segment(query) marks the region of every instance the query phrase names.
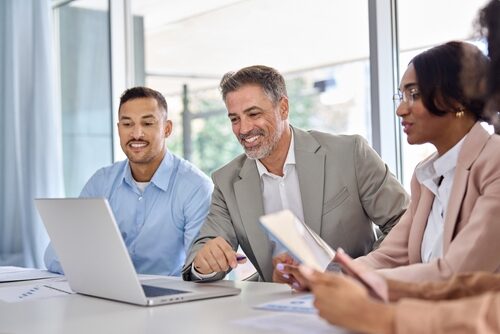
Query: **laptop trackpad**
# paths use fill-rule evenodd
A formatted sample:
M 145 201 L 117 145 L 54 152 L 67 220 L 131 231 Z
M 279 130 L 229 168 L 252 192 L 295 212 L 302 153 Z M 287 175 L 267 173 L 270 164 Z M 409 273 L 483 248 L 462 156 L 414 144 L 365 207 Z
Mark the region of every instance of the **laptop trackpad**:
M 172 289 L 159 287 L 155 286 L 145 285 L 141 285 L 143 289 L 146 296 L 147 297 L 154 297 L 179 294 L 185 293 L 189 292 L 187 291 L 178 290 Z

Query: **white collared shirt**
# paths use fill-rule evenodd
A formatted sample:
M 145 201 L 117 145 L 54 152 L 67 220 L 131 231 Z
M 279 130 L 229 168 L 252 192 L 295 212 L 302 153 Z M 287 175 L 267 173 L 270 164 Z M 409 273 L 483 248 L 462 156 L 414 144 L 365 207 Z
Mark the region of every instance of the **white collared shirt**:
M 263 198 L 264 213 L 268 214 L 287 209 L 291 210 L 297 218 L 304 222 L 303 210 L 300 190 L 295 158 L 294 145 L 294 136 L 292 131 L 291 143 L 288 150 L 287 157 L 284 164 L 282 177 L 271 173 L 267 169 L 259 160 L 255 161 L 260 176 L 262 196 Z M 273 257 L 283 252 L 287 252 L 286 248 L 279 243 L 275 238 L 268 234 L 272 244 L 272 251 Z M 217 273 L 203 274 L 199 273 L 194 269 L 194 261 L 191 268 L 192 274 L 199 279 L 205 279 L 214 277 Z
M 463 144 L 465 136 L 451 149 L 441 156 L 437 156 L 416 168 L 415 172 L 417 180 L 431 191 L 435 195 L 431 211 L 429 215 L 421 246 L 421 258 L 423 263 L 428 263 L 434 259 L 442 257 L 443 253 L 443 240 L 444 222 L 449 199 L 452 188 L 459 153 Z M 438 184 L 442 175 L 443 177 L 440 185 Z
M 304 223 L 304 218 L 302 202 L 295 157 L 294 146 L 293 130 L 291 141 L 283 169 L 283 177 L 270 173 L 260 161 L 256 159 L 256 165 L 260 176 L 264 210 L 265 214 L 274 213 L 288 208 L 300 220 Z M 269 234 L 270 239 L 273 244 L 273 257 L 281 253 L 286 252 L 286 249 Z

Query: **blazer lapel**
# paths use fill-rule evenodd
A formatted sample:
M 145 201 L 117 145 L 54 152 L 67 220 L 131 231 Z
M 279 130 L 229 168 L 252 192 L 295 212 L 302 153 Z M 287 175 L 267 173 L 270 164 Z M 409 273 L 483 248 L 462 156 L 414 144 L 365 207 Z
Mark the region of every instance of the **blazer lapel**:
M 416 210 L 410 230 L 408 240 L 408 258 L 410 264 L 422 262 L 421 255 L 421 247 L 424 233 L 435 196 L 428 188 L 419 185 L 420 187 L 420 198 L 411 199 L 418 202 L 418 206 Z
M 322 152 L 318 152 L 320 145 L 312 135 L 306 132 L 293 128 L 294 133 L 295 147 L 296 165 L 298 176 L 301 195 L 304 214 L 304 222 L 310 227 L 319 235 L 321 234 L 321 228 L 324 198 L 323 199 L 324 189 L 325 165 L 325 154 Z
M 461 165 L 457 164 L 454 178 L 447 209 L 444 223 L 443 238 L 443 252 L 446 253 L 449 246 L 453 238 L 454 231 L 456 226 L 459 213 L 466 191 L 468 178 L 469 174 L 469 170 L 463 169 Z
M 460 151 L 458 159 L 454 178 L 447 209 L 444 223 L 443 240 L 443 251 L 446 253 L 455 233 L 456 224 L 458 223 L 460 209 L 466 193 L 470 169 L 482 150 L 487 141 L 489 140 L 490 136 L 478 121 L 469 132 Z
M 260 225 L 259 219 L 264 213 L 262 191 L 260 185 L 260 179 L 256 165 L 254 161 L 247 159 L 244 164 L 240 172 L 241 179 L 234 183 L 234 189 L 243 227 L 245 230 L 253 254 L 260 268 L 257 268 L 261 275 L 265 276 L 269 273 L 272 273 L 272 257 L 270 244 L 268 235 Z M 272 277 L 263 277 L 267 281 L 271 281 Z

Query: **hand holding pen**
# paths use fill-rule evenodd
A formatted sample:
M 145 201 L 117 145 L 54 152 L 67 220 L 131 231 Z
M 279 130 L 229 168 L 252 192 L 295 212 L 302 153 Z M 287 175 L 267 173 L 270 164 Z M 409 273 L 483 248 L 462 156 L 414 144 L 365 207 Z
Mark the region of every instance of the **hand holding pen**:
M 216 237 L 216 238 L 209 240 L 198 252 L 193 262 L 194 267 L 196 271 L 202 274 L 209 274 L 215 272 L 226 272 L 230 268 L 234 269 L 239 264 L 245 263 L 247 260 L 246 256 L 236 253 L 229 244 L 228 242 L 221 237 Z

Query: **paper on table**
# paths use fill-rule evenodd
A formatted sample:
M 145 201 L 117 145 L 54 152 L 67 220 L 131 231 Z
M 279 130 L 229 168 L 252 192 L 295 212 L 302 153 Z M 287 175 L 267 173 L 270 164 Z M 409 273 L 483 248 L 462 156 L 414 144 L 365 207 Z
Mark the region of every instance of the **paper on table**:
M 37 269 L 19 267 L 11 266 L 0 267 L 0 283 L 19 281 L 31 280 L 49 278 L 61 277 L 61 275 L 49 272 L 50 271 Z
M 312 314 L 317 313 L 317 311 L 313 305 L 314 298 L 312 294 L 305 294 L 307 295 L 302 295 L 292 298 L 283 299 L 269 302 L 258 305 L 253 308 L 274 311 L 289 312 L 307 313 Z
M 303 223 L 289 210 L 285 210 L 260 217 L 261 224 L 276 238 L 297 258 L 303 263 L 319 271 L 324 271 L 335 256 L 335 251 L 311 229 L 307 225 Z
M 256 329 L 260 332 L 276 333 L 299 334 L 307 333 L 310 334 L 346 334 L 350 332 L 329 324 L 324 320 L 315 314 L 302 314 L 280 313 L 275 313 L 268 315 L 239 319 L 232 322 L 236 324 Z
M 15 302 L 19 302 L 44 298 L 67 295 L 73 293 L 66 281 L 62 282 L 51 282 L 47 284 L 36 284 L 24 285 L 16 286 L 0 287 L 0 300 L 11 303 Z

